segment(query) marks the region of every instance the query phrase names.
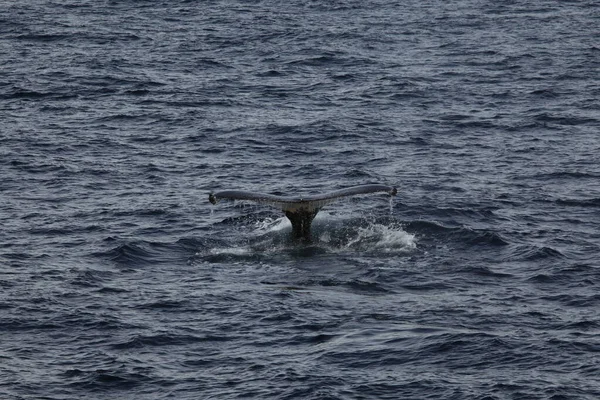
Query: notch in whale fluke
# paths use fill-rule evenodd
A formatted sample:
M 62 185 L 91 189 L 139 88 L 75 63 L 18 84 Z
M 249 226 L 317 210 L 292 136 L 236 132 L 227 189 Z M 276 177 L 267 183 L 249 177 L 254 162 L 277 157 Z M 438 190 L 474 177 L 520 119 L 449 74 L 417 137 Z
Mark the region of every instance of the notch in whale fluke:
M 383 192 L 393 196 L 397 195 L 397 188 L 379 184 L 370 184 L 352 187 L 324 194 L 302 197 L 294 197 L 280 196 L 244 191 L 229 190 L 209 194 L 209 200 L 212 204 L 216 204 L 220 199 L 239 200 L 247 200 L 269 205 L 282 210 L 290 221 L 292 225 L 292 236 L 296 239 L 310 241 L 311 237 L 310 232 L 312 221 L 322 207 L 339 199 L 345 197 L 364 194 Z

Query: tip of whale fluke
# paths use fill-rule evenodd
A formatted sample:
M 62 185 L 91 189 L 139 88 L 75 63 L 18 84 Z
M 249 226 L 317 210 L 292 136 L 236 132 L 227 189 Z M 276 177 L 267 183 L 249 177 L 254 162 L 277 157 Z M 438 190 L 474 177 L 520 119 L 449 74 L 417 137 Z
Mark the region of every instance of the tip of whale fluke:
M 277 208 L 283 211 L 292 224 L 292 236 L 296 239 L 310 242 L 311 238 L 310 232 L 312 221 L 322 207 L 341 198 L 350 196 L 382 192 L 393 196 L 397 195 L 397 190 L 395 187 L 379 184 L 369 184 L 356 186 L 327 193 L 311 196 L 295 197 L 279 196 L 246 191 L 228 190 L 209 194 L 209 200 L 212 204 L 216 204 L 220 199 L 239 200 L 247 200 L 269 205 Z

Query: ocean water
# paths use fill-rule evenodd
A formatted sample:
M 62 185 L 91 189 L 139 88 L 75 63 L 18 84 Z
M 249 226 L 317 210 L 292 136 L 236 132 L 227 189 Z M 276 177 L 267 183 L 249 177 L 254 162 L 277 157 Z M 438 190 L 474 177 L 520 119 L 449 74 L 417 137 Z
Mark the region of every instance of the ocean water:
M 596 399 L 600 398 L 600 10 L 598 1 L 356 1 L 57 1 L 0 2 L 0 399 L 35 399 Z M 371 182 L 397 186 L 398 197 L 376 194 L 349 198 L 324 208 L 315 220 L 311 245 L 290 241 L 290 224 L 279 211 L 245 202 L 208 203 L 209 192 L 234 189 L 285 195 L 315 194 Z

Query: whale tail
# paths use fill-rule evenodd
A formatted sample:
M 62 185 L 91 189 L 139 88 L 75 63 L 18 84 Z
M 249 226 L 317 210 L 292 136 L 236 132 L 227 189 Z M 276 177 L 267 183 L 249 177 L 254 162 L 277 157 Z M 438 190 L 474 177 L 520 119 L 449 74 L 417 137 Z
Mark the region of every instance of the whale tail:
M 395 187 L 377 184 L 371 184 L 369 185 L 362 185 L 323 194 L 298 198 L 299 197 L 289 197 L 234 190 L 217 192 L 209 194 L 209 200 L 212 204 L 216 204 L 220 199 L 239 200 L 246 200 L 269 205 L 282 210 L 290 221 L 292 225 L 292 235 L 294 239 L 310 242 L 311 238 L 311 228 L 312 222 L 321 208 L 326 205 L 344 197 L 381 192 L 387 193 L 391 196 L 397 195 L 397 191 Z

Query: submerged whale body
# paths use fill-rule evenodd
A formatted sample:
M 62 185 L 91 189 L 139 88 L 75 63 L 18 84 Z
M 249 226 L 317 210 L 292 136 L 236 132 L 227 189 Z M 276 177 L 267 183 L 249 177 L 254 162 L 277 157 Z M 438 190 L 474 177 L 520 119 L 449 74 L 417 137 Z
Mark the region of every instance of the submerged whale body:
M 209 200 L 212 204 L 216 204 L 220 199 L 239 200 L 247 200 L 269 205 L 282 210 L 290 221 L 292 225 L 292 235 L 294 239 L 307 241 L 311 241 L 311 226 L 313 220 L 321 208 L 326 205 L 341 198 L 356 195 L 383 192 L 393 196 L 397 194 L 396 188 L 390 186 L 378 184 L 370 184 L 352 187 L 328 193 L 300 198 L 281 196 L 244 191 L 229 190 L 209 194 Z

